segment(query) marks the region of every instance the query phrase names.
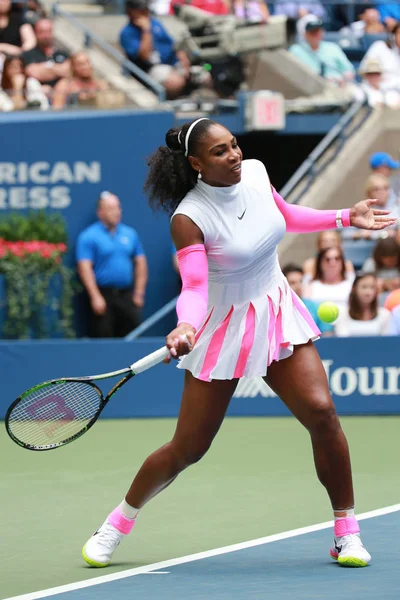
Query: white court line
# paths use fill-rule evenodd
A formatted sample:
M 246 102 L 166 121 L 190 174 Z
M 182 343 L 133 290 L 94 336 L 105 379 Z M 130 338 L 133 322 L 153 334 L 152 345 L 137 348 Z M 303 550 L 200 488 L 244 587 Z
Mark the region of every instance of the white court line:
M 99 577 L 91 579 L 64 585 L 40 591 L 7 598 L 3 600 L 38 600 L 59 594 L 86 588 L 142 574 L 147 574 L 153 571 L 157 571 L 174 566 L 245 549 L 314 532 L 329 528 L 333 526 L 333 521 L 329 521 L 296 529 L 248 541 L 190 555 L 168 560 Z M 358 520 L 373 518 L 400 511 L 400 504 L 397 504 L 357 515 Z

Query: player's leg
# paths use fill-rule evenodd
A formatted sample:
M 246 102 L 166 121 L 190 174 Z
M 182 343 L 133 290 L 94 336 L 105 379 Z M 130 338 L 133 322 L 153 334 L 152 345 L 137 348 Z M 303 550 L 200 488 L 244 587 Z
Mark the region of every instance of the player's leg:
M 348 444 L 340 424 L 330 393 L 327 378 L 319 354 L 311 341 L 306 344 L 296 346 L 293 354 L 290 358 L 274 363 L 269 367 L 266 382 L 273 389 L 294 415 L 307 429 L 310 433 L 316 469 L 319 479 L 327 490 L 337 520 L 335 526 L 335 539 L 348 537 L 342 544 L 342 550 L 339 557 L 339 563 L 351 566 L 365 566 L 370 560 L 369 555 L 363 547 L 358 536 L 359 529 L 354 514 L 354 496 L 350 458 Z
M 89 540 L 82 551 L 83 557 L 89 564 L 100 567 L 109 564 L 113 553 L 123 537 L 132 529 L 138 510 L 153 497 L 168 486 L 184 469 L 200 460 L 209 448 L 222 423 L 231 398 L 237 384 L 237 380 L 204 382 L 194 378 L 190 373 L 186 371 L 184 389 L 176 428 L 173 439 L 157 450 L 146 459 L 133 481 L 124 501 L 109 515 L 101 527 Z

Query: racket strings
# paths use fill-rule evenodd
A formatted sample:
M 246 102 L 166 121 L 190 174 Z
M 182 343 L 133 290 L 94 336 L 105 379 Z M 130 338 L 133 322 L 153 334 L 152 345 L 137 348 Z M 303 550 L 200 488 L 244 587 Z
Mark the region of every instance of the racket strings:
M 87 382 L 67 381 L 57 384 L 50 384 L 34 389 L 20 400 L 11 412 L 9 419 L 9 428 L 11 432 L 18 440 L 27 445 L 43 447 L 62 442 L 80 433 L 93 418 L 99 410 L 101 399 L 97 390 Z

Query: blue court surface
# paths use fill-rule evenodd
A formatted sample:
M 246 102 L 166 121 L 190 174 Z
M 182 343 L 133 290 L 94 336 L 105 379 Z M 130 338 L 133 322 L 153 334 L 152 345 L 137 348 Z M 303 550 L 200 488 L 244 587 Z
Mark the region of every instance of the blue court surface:
M 399 571 L 400 555 L 400 504 L 360 515 L 363 540 L 373 557 L 371 565 L 366 568 L 341 568 L 329 556 L 329 546 L 331 542 L 331 523 L 324 523 L 230 546 L 104 576 L 59 587 L 14 597 L 19 600 L 36 600 L 49 597 L 59 600 L 123 600 L 127 598 L 181 600 L 219 599 L 241 600 L 247 598 L 263 598 L 283 600 L 308 600 L 339 597 L 353 600 L 378 599 L 387 600 L 400 598 L 400 575 Z

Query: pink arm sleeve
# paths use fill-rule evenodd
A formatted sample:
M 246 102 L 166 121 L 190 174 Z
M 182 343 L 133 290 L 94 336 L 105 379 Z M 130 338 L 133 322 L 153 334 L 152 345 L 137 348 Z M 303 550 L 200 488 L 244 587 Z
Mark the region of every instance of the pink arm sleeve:
M 287 203 L 271 185 L 274 199 L 277 206 L 285 219 L 288 232 L 301 233 L 314 232 L 337 228 L 336 221 L 337 210 L 320 210 L 302 206 Z M 343 226 L 350 227 L 350 209 L 343 209 L 341 215 Z
M 186 323 L 194 327 L 196 332 L 203 321 L 207 311 L 208 297 L 208 262 L 204 245 L 202 244 L 194 244 L 177 251 L 178 262 L 182 283 L 182 290 L 177 302 L 178 325 L 181 323 Z

